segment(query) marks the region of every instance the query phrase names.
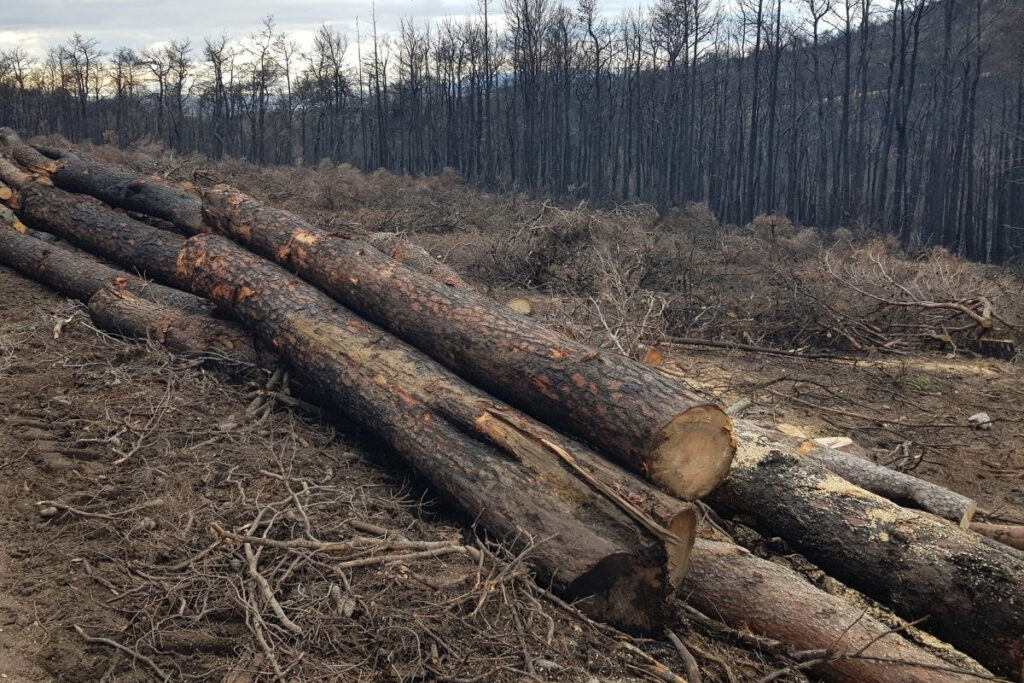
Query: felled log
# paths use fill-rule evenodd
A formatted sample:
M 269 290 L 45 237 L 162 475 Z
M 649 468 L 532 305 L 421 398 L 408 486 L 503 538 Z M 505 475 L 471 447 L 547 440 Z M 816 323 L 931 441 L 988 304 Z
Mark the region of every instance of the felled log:
M 180 290 L 156 284 L 104 264 L 90 257 L 71 250 L 65 246 L 45 242 L 27 234 L 28 229 L 11 213 L 0 206 L 0 258 L 5 265 L 67 296 L 85 302 L 106 286 L 112 285 L 138 298 L 192 313 L 207 314 L 213 311 L 213 306 L 204 299 Z
M 139 269 L 145 275 L 174 286 L 181 285 L 177 280 L 177 254 L 185 238 L 178 234 L 153 228 L 113 210 L 94 198 L 70 193 L 55 187 L 46 186 L 30 180 L 18 186 L 19 205 L 16 212 L 23 222 L 36 229 L 55 234 L 70 242 L 104 258 Z M 0 179 L 4 174 L 4 168 L 0 165 Z
M 730 418 L 718 407 L 634 361 L 578 343 L 456 283 L 441 282 L 396 262 L 366 242 L 330 235 L 289 212 L 267 207 L 246 195 L 222 186 L 203 193 L 203 218 L 212 228 L 300 274 L 349 308 L 379 324 L 484 389 L 557 428 L 588 441 L 606 455 L 683 499 L 703 496 L 725 478 L 734 452 Z
M 462 278 L 454 269 L 435 258 L 425 249 L 402 238 L 398 233 L 390 232 L 377 232 L 366 235 L 366 240 L 374 247 L 386 255 L 416 271 L 422 273 L 451 286 L 469 287 Z
M 680 596 L 698 610 L 731 626 L 782 642 L 794 651 L 816 652 L 808 658 L 822 660 L 810 670 L 827 681 L 847 683 L 931 683 L 979 680 L 973 676 L 919 647 L 849 602 L 818 589 L 796 572 L 784 566 L 757 557 L 737 545 L 698 538 L 692 554 L 690 570 L 684 578 Z
M 969 526 L 970 530 L 1021 551 L 1024 551 L 1024 525 L 1012 525 L 981 523 L 972 522 Z
M 59 163 L 43 155 L 36 150 L 22 142 L 16 132 L 10 128 L 4 126 L 0 131 L 0 145 L 8 149 L 14 160 L 29 171 L 42 174 L 50 174 L 59 167 Z
M 903 506 L 925 511 L 956 523 L 965 529 L 972 519 L 976 509 L 976 501 L 935 483 L 873 463 L 855 455 L 825 446 L 812 440 L 804 440 L 792 437 L 770 427 L 763 426 L 748 420 L 736 420 L 735 429 L 738 439 L 767 439 L 794 449 L 808 460 L 817 464 L 857 486 Z
M 175 307 L 141 298 L 116 284 L 104 287 L 87 300 L 90 316 L 98 327 L 129 337 L 155 340 L 172 352 L 191 355 L 220 357 L 254 365 L 257 359 L 251 336 L 237 326 L 209 315 L 190 313 Z
M 1024 675 L 1024 558 L 1014 550 L 926 514 L 906 509 L 853 485 L 771 437 L 743 435 L 729 479 L 709 498 L 717 510 L 736 516 L 766 534 L 778 536 L 832 576 L 888 606 L 906 620 L 924 619 L 920 627 L 967 653 L 992 670 L 1016 678 Z
M 20 140 L 16 134 L 7 129 L 7 133 L 0 136 L 0 141 L 23 166 L 38 172 L 46 172 L 55 185 L 66 191 L 91 195 L 114 207 L 150 215 L 169 221 L 181 230 L 192 232 L 202 232 L 202 223 L 199 198 L 167 182 L 128 170 L 121 167 L 81 158 L 68 152 L 63 153 L 58 160 L 48 158 Z
M 373 431 L 438 490 L 491 533 L 523 549 L 533 543 L 528 559 L 542 576 L 579 601 L 592 616 L 631 629 L 650 630 L 670 618 L 670 596 L 678 580 L 678 568 L 686 565 L 691 541 L 663 528 L 652 520 L 642 521 L 604 486 L 604 491 L 572 466 L 577 456 L 546 440 L 542 433 L 523 429 L 501 403 L 480 401 L 480 393 L 411 347 L 352 314 L 313 287 L 219 236 L 205 235 L 188 240 L 178 261 L 191 289 L 231 311 L 255 333 L 269 342 L 341 412 Z
M 27 277 L 66 295 L 86 303 L 94 323 L 100 328 L 126 336 L 153 339 L 176 353 L 219 356 L 239 362 L 254 363 L 256 356 L 251 337 L 235 324 L 212 317 L 210 304 L 192 294 L 150 283 L 57 245 L 46 243 L 14 227 L 10 212 L 0 206 L 0 264 L 13 268 Z
M 10 187 L 9 187 L 2 182 L 0 182 L 0 202 L 5 202 L 11 199 L 13 195 L 13 192 Z

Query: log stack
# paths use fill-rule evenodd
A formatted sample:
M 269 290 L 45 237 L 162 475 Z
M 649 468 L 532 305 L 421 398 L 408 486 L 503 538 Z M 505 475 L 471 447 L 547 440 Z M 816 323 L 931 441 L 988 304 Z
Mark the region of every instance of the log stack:
M 7 200 L 28 229 L 44 230 L 127 269 L 120 272 L 34 238 L 7 225 L 0 226 L 0 261 L 67 294 L 118 309 L 119 320 L 145 319 L 110 298 L 152 301 L 153 290 L 192 298 L 167 305 L 220 324 L 200 301 L 209 300 L 249 333 L 271 344 L 332 407 L 374 432 L 442 495 L 493 535 L 524 551 L 539 577 L 573 599 L 592 616 L 631 630 L 655 632 L 679 614 L 674 593 L 705 613 L 801 649 L 826 653 L 805 666 L 831 680 L 967 681 L 973 675 L 926 652 L 841 599 L 819 591 L 792 570 L 752 556 L 731 544 L 695 538 L 695 514 L 686 501 L 706 495 L 715 508 L 783 539 L 834 576 L 937 634 L 995 671 L 1019 679 L 1024 663 L 1024 556 L 964 528 L 974 508 L 960 496 L 937 502 L 929 488 L 915 507 L 934 507 L 956 524 L 870 493 L 834 473 L 842 465 L 830 451 L 804 447 L 765 427 L 730 418 L 717 406 L 642 365 L 578 344 L 491 301 L 421 251 L 406 250 L 394 235 L 357 239 L 322 232 L 303 220 L 226 187 L 206 188 L 199 193 L 61 151 L 35 152 L 8 130 L 0 135 L 12 159 L 0 161 L 0 180 L 13 191 Z M 884 473 L 847 464 L 846 476 L 866 485 Z M 114 209 L 165 221 L 190 238 L 157 228 Z M 150 323 L 134 327 L 113 321 L 104 324 L 129 334 L 153 333 Z M 898 480 L 902 492 L 918 489 L 916 481 Z M 156 286 L 129 272 L 152 276 L 164 284 Z M 727 478 L 738 442 L 736 466 Z

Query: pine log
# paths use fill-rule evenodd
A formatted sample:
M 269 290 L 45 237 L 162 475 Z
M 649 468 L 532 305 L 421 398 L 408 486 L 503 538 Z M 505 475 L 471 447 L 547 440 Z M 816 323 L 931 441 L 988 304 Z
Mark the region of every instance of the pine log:
M 698 538 L 692 554 L 690 570 L 684 578 L 680 596 L 698 610 L 735 628 L 751 632 L 784 643 L 793 651 L 820 651 L 822 661 L 810 670 L 827 681 L 839 683 L 931 683 L 979 680 L 973 676 L 919 647 L 849 602 L 818 589 L 793 569 L 756 557 L 737 545 Z
M 763 426 L 748 420 L 736 420 L 735 428 L 738 438 L 756 439 L 765 438 L 795 450 L 811 461 L 857 486 L 903 506 L 925 511 L 958 524 L 962 528 L 967 528 L 976 510 L 976 504 L 974 500 L 940 485 L 866 460 L 856 455 L 825 446 L 813 440 L 792 437 L 770 427 Z
M 153 339 L 175 353 L 225 358 L 235 362 L 256 363 L 256 355 L 251 336 L 234 324 L 211 317 L 212 306 L 191 294 L 147 282 L 58 245 L 46 243 L 14 227 L 6 209 L 0 208 L 0 263 L 65 295 L 86 303 L 93 321 L 99 328 L 131 337 Z
M 588 441 L 603 453 L 670 492 L 687 499 L 703 496 L 726 477 L 734 451 L 730 419 L 723 410 L 637 362 L 575 342 L 457 283 L 441 282 L 396 262 L 366 242 L 330 235 L 291 213 L 266 206 L 230 188 L 220 187 L 203 193 L 203 215 L 208 226 L 298 273 L 346 306 L 418 348 L 477 385 L 556 428 Z
M 15 161 L 28 170 L 36 173 L 47 174 L 51 173 L 59 168 L 59 163 L 43 155 L 31 147 L 23 143 L 15 132 L 9 127 L 0 128 L 0 145 L 8 149 Z
M 29 169 L 41 172 L 45 171 L 56 186 L 71 192 L 91 195 L 114 207 L 150 215 L 168 221 L 181 230 L 191 233 L 203 231 L 200 200 L 197 196 L 168 182 L 128 170 L 121 167 L 92 160 L 85 160 L 69 152 L 63 153 L 59 160 L 50 159 L 22 141 L 9 128 L 5 134 L 0 134 L 0 144 L 4 145 L 19 162 Z
M 1024 551 L 1024 525 L 1010 525 L 1000 524 L 978 523 L 973 522 L 969 525 L 970 530 L 987 537 L 995 540 L 1017 550 Z
M 629 629 L 652 630 L 670 618 L 670 596 L 687 561 L 692 540 L 693 516 L 679 518 L 690 531 L 688 540 L 648 519 L 643 524 L 618 500 L 595 487 L 571 466 L 579 456 L 545 440 L 543 433 L 521 430 L 504 405 L 481 399 L 481 394 L 411 347 L 361 319 L 280 268 L 219 237 L 207 234 L 189 239 L 178 262 L 192 289 L 231 311 L 256 334 L 273 344 L 337 409 L 374 432 L 439 491 L 490 532 L 522 550 L 533 544 L 527 557 L 541 576 L 575 599 L 592 616 Z
M 173 353 L 220 358 L 247 364 L 256 364 L 257 358 L 251 335 L 236 325 L 207 315 L 187 312 L 175 307 L 141 298 L 115 284 L 104 287 L 88 300 L 90 316 L 98 327 L 129 337 L 155 340 Z
M 86 302 L 106 286 L 114 286 L 140 299 L 194 314 L 210 314 L 213 310 L 213 305 L 199 297 L 186 292 L 156 284 L 109 266 L 65 246 L 46 242 L 25 233 L 28 229 L 13 216 L 0 207 L 0 258 L 3 264 L 69 297 Z
M 366 240 L 374 247 L 391 258 L 404 264 L 410 268 L 451 286 L 470 287 L 454 269 L 434 257 L 424 248 L 407 241 L 399 233 L 389 232 L 377 232 L 366 235 Z
M 35 229 L 52 233 L 92 253 L 135 269 L 147 276 L 179 288 L 181 284 L 177 279 L 177 254 L 186 239 L 180 235 L 154 228 L 113 210 L 91 197 L 73 194 L 57 188 L 32 182 L 22 187 L 19 192 L 20 204 L 17 213 L 21 220 Z
M 0 182 L 0 202 L 5 202 L 9 200 L 13 197 L 13 193 L 12 189 L 2 182 Z
M 718 511 L 737 516 L 764 533 L 780 537 L 829 574 L 886 605 L 907 620 L 925 619 L 920 627 L 945 640 L 994 671 L 1016 678 L 1024 677 L 1024 557 L 1012 549 L 927 514 L 909 510 L 855 486 L 799 454 L 797 450 L 768 436 L 750 436 L 740 423 L 740 445 L 731 475 L 709 499 Z

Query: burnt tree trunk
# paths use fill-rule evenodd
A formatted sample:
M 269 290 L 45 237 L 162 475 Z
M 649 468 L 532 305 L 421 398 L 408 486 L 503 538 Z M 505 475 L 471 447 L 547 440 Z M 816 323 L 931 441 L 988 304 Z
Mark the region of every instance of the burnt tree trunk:
M 54 234 L 90 252 L 137 270 L 142 274 L 179 288 L 182 284 L 177 278 L 177 254 L 186 239 L 180 235 L 157 229 L 118 213 L 92 197 L 77 195 L 52 187 L 30 183 L 19 189 L 19 206 L 17 213 L 21 220 L 33 228 Z
M 976 510 L 975 501 L 949 489 L 906 473 L 899 472 L 848 453 L 822 445 L 810 440 L 801 440 L 746 420 L 736 420 L 735 429 L 738 437 L 750 439 L 765 438 L 795 449 L 810 461 L 821 466 L 857 486 L 903 506 L 922 510 L 953 522 L 962 528 L 967 528 Z
M 50 243 L 26 234 L 27 228 L 11 214 L 4 218 L 6 210 L 0 207 L 0 256 L 4 264 L 37 281 L 69 297 L 86 302 L 104 287 L 112 285 L 138 298 L 190 313 L 209 314 L 215 309 L 209 302 L 190 293 L 153 283 L 102 263 L 88 254 L 79 253 L 62 245 Z
M 544 579 L 552 581 L 593 616 L 627 628 L 645 630 L 659 627 L 669 616 L 669 600 L 692 545 L 692 516 L 689 539 L 663 529 L 652 520 L 640 525 L 616 498 L 598 490 L 571 466 L 572 454 L 561 453 L 538 434 L 523 433 L 512 420 L 503 419 L 504 406 L 491 402 L 480 405 L 480 394 L 414 349 L 359 318 L 289 273 L 217 236 L 207 235 L 190 239 L 179 257 L 182 270 L 192 289 L 234 313 L 259 336 L 271 342 L 338 409 L 379 436 L 445 496 L 490 532 L 522 548 L 534 542 L 529 558 Z
M 94 294 L 87 303 L 91 318 L 101 328 L 129 337 L 155 340 L 174 353 L 220 358 L 255 365 L 257 358 L 252 337 L 236 325 L 207 315 L 187 312 L 175 307 L 138 297 L 126 289 L 109 284 Z
M 814 652 L 807 657 L 824 660 L 809 669 L 825 680 L 838 683 L 942 683 L 958 681 L 977 681 L 978 677 L 959 672 L 959 668 L 927 652 L 866 613 L 864 609 L 815 587 L 796 571 L 760 558 L 733 544 L 697 539 L 691 558 L 690 570 L 683 581 L 681 596 L 693 607 L 734 627 L 779 641 L 795 651 Z
M 377 232 L 366 235 L 366 240 L 374 247 L 386 255 L 416 271 L 420 272 L 446 284 L 466 288 L 470 287 L 454 269 L 433 257 L 426 249 L 403 239 L 398 233 L 390 232 Z
M 173 352 L 218 357 L 246 363 L 255 363 L 256 356 L 251 336 L 236 325 L 210 316 L 213 306 L 192 294 L 147 282 L 55 244 L 46 243 L 16 228 L 12 214 L 0 206 L 0 263 L 65 295 L 85 302 L 97 327 L 131 337 L 154 339 Z
M 67 191 L 91 195 L 114 207 L 150 215 L 168 221 L 181 230 L 191 233 L 202 231 L 201 202 L 197 196 L 167 182 L 116 166 L 82 158 L 68 151 L 47 148 L 57 159 L 49 158 L 25 143 L 10 129 L 2 129 L 0 133 L 0 141 L 17 161 L 30 170 L 47 173 L 55 185 Z
M 542 325 L 518 315 L 460 283 L 439 281 L 400 264 L 365 242 L 330 235 L 288 212 L 268 207 L 241 193 L 222 187 L 203 193 L 203 211 L 207 225 L 289 268 L 347 306 L 420 349 L 475 384 L 553 426 L 590 442 L 608 456 L 683 499 L 706 495 L 726 477 L 734 450 L 730 419 L 721 409 L 637 362 L 575 342 Z
M 742 436 L 732 474 L 710 498 L 713 505 L 762 531 L 781 538 L 828 573 L 886 605 L 907 620 L 925 619 L 921 626 L 999 673 L 1020 678 L 1024 668 L 1024 558 L 1014 550 L 927 514 L 911 511 L 859 488 L 799 454 L 797 450 L 768 436 Z

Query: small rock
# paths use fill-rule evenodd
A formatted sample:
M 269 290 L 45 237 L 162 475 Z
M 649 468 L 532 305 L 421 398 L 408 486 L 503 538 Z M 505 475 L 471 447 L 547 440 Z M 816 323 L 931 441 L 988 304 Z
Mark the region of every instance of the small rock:
M 157 525 L 156 521 L 151 518 L 147 517 L 143 517 L 137 525 L 137 528 L 144 531 L 151 531 L 156 529 Z
M 38 512 L 41 517 L 46 518 L 52 518 L 58 514 L 58 509 L 53 506 L 47 506 L 39 509 Z
M 991 417 L 986 412 L 979 412 L 969 417 L 968 421 L 975 429 L 984 430 L 991 430 L 994 425 Z

